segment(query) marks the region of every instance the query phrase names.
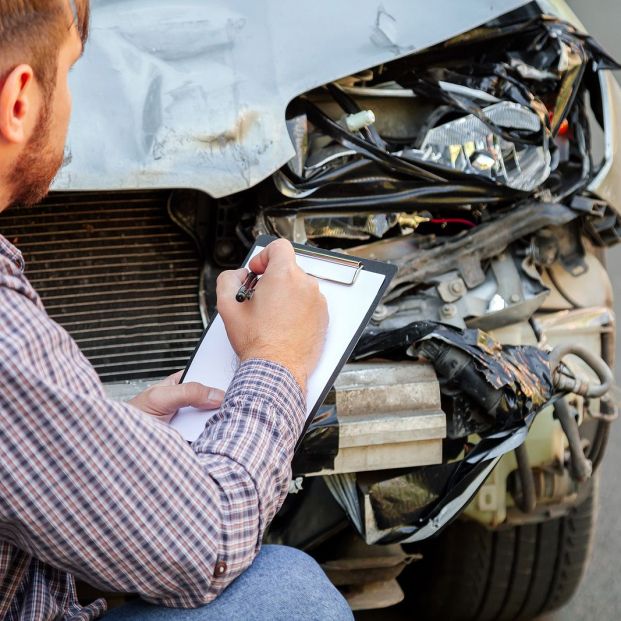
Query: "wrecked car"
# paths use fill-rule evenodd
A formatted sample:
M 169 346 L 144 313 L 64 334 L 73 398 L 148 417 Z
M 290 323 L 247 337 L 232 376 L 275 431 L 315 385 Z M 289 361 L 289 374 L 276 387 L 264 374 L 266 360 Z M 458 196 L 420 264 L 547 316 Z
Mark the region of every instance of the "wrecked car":
M 289 495 L 266 540 L 298 547 L 313 555 L 356 610 L 386 607 L 402 600 L 414 619 L 530 619 L 563 605 L 576 591 L 585 568 L 594 527 L 598 476 L 616 406 L 612 390 L 615 323 L 604 251 L 619 240 L 621 203 L 619 164 L 621 93 L 610 71 L 620 66 L 586 33 L 564 2 L 504 0 L 456 2 L 357 2 L 355 8 L 322 1 L 283 9 L 274 2 L 183 2 L 95 0 L 90 44 L 72 79 L 76 108 L 64 167 L 49 198 L 39 207 L 1 215 L 4 234 L 24 251 L 29 276 L 50 314 L 72 334 L 115 398 L 128 398 L 155 380 L 184 367 L 215 309 L 215 280 L 220 270 L 237 267 L 258 235 L 265 234 L 392 263 L 399 269 L 348 362 L 305 436 L 295 460 Z

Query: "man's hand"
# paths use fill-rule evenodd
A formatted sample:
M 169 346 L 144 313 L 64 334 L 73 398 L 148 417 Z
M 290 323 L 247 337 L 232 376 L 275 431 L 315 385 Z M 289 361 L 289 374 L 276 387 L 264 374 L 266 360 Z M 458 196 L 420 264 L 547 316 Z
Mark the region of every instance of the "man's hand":
M 191 406 L 198 409 L 205 410 L 219 408 L 224 398 L 224 392 L 218 389 L 208 387 L 195 382 L 179 384 L 183 371 L 179 371 L 158 383 L 150 387 L 132 399 L 128 403 L 145 413 L 153 416 L 163 422 L 169 422 L 180 407 Z
M 246 269 L 224 272 L 219 276 L 217 286 L 217 308 L 224 322 L 230 342 L 241 361 L 253 358 L 260 358 L 279 363 L 288 368 L 305 393 L 307 379 L 316 367 L 323 348 L 328 322 L 327 302 L 320 292 L 316 278 L 308 275 L 297 265 L 293 247 L 288 241 L 281 239 L 271 243 L 250 261 L 249 269 L 261 276 L 251 300 L 241 303 L 235 301 L 235 296 L 248 273 Z

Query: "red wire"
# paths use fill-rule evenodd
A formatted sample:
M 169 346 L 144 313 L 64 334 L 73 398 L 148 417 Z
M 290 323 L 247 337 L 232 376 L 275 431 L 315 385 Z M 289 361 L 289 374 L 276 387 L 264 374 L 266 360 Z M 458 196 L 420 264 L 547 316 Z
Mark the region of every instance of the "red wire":
M 434 224 L 461 224 L 470 228 L 476 227 L 476 224 L 472 222 L 465 219 L 459 218 L 441 218 L 439 219 L 431 219 L 430 222 Z

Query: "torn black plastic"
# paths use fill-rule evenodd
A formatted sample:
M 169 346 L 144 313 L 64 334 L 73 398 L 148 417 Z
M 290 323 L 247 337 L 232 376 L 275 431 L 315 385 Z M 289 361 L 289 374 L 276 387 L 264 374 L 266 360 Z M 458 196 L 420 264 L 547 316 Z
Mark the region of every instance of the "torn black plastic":
M 530 426 L 537 413 L 533 410 L 517 427 L 484 435 L 474 447 L 466 442 L 461 458 L 445 464 L 395 471 L 381 471 L 367 474 L 349 475 L 334 475 L 325 479 L 336 500 L 347 513 L 361 536 L 369 541 L 380 544 L 401 543 L 410 543 L 423 540 L 436 535 L 463 511 L 503 455 L 514 450 L 524 442 Z M 350 505 L 354 497 L 358 497 L 357 506 Z
M 440 465 L 417 468 L 377 482 L 369 488 L 359 487 L 361 494 L 368 493 L 370 506 L 362 508 L 371 510 L 371 515 L 364 515 L 363 524 L 372 524 L 382 533 L 376 543 L 407 543 L 423 540 L 436 535 L 462 511 L 476 493 L 500 458 L 522 444 L 528 432 L 530 421 L 513 432 L 499 432 L 482 439 L 467 456 L 458 461 Z M 424 498 L 431 499 L 428 504 L 420 504 Z
M 507 429 L 521 424 L 530 413 L 537 411 L 551 400 L 553 393 L 553 383 L 547 353 L 535 346 L 503 346 L 483 331 L 470 329 L 463 331 L 441 326 L 417 342 L 413 354 L 429 359 L 441 379 L 442 392 L 458 390 L 465 395 L 488 416 L 495 420 L 494 429 Z
M 357 475 L 357 483 L 362 493 L 369 496 L 377 526 L 383 530 L 392 528 L 409 523 L 416 523 L 425 509 L 432 503 L 438 501 L 441 495 L 449 483 L 455 469 L 452 463 L 430 467 L 420 468 L 390 478 L 386 477 L 387 473 L 361 473 Z
M 467 396 L 486 415 L 494 420 L 494 430 L 506 429 L 521 424 L 529 414 L 547 404 L 553 396 L 553 386 L 547 353 L 535 346 L 503 346 L 483 331 L 475 329 L 460 330 L 432 322 L 415 322 L 399 330 L 363 335 L 354 352 L 355 360 L 379 355 L 396 358 L 413 357 L 424 357 L 431 362 L 441 380 L 442 393 L 452 396 L 456 391 Z
M 293 475 L 313 473 L 333 469 L 335 460 L 339 450 L 339 424 L 335 405 L 324 405 L 319 410 L 309 427 L 295 455 L 292 465 Z

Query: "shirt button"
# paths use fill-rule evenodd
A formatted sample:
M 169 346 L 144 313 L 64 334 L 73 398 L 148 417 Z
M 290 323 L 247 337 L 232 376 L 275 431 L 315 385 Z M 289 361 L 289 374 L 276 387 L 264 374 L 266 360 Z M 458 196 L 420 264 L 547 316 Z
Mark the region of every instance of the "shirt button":
M 226 562 L 222 561 L 218 561 L 215 566 L 214 572 L 214 576 L 216 577 L 220 577 L 224 575 L 225 574 L 227 570 L 227 566 Z

